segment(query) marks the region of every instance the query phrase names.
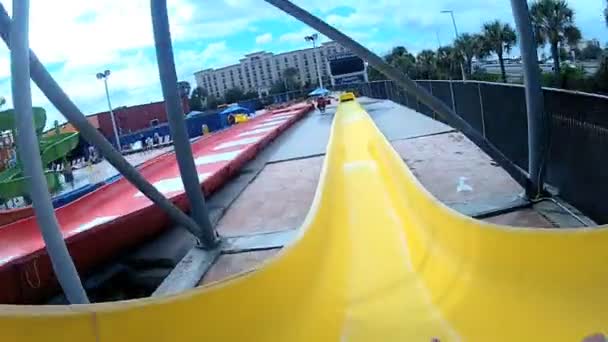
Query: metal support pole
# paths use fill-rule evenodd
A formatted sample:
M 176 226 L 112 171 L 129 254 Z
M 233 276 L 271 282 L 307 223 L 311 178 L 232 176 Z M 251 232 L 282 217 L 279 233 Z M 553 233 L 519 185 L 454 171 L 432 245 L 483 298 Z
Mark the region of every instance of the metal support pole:
M 13 12 L 14 24 L 10 34 L 13 47 L 11 54 L 12 95 L 16 114 L 17 147 L 19 151 L 30 196 L 32 200 L 36 218 L 51 261 L 54 272 L 69 302 L 73 304 L 84 304 L 89 302 L 60 230 L 58 222 L 55 216 L 45 177 L 37 138 L 33 120 L 32 104 L 30 82 L 29 53 L 29 0 L 14 0 L 13 5 Z
M 317 74 L 318 78 L 319 87 L 322 88 L 323 88 L 323 84 L 321 75 L 319 62 L 317 59 L 317 53 L 316 40 L 317 39 L 313 40 L 313 55 L 315 59 L 316 69 Z
M 526 0 L 511 0 L 511 4 L 515 20 L 516 26 L 520 39 L 520 47 L 523 66 L 527 113 L 528 131 L 528 151 L 529 161 L 528 168 L 530 185 L 525 189 L 528 197 L 533 198 L 541 196 L 544 184 L 544 172 L 543 167 L 549 152 L 548 149 L 550 122 L 544 108 L 544 99 L 542 89 L 540 83 L 540 71 L 537 58 L 536 47 L 528 6 Z
M 204 247 L 213 248 L 219 241 L 211 223 L 201 188 L 197 170 L 193 159 L 191 147 L 186 128 L 181 100 L 177 85 L 177 78 L 175 66 L 167 11 L 166 0 L 151 0 L 152 23 L 160 78 L 165 105 L 175 148 L 175 152 L 184 188 L 189 200 L 193 218 L 201 228 L 201 241 Z
M 111 121 L 113 128 L 116 143 L 116 147 L 118 151 L 122 150 L 120 142 L 119 133 L 118 129 L 110 98 L 108 87 L 108 75 L 103 78 L 105 90 Z
M 457 39 L 459 38 L 459 34 L 456 23 L 454 15 L 454 12 L 451 10 L 444 10 L 446 11 L 441 11 L 441 13 L 449 13 L 452 21 L 455 34 L 455 38 Z M 468 80 L 466 78 L 466 74 L 462 60 L 460 62 L 461 73 L 462 75 L 462 80 L 464 81 Z
M 440 115 L 448 124 L 464 133 L 468 137 L 502 166 L 517 182 L 521 184 L 527 181 L 520 169 L 499 150 L 487 140 L 468 123 L 458 115 L 444 103 L 430 94 L 428 91 L 417 87 L 415 83 L 406 75 L 394 67 L 385 62 L 381 57 L 375 54 L 343 33 L 339 31 L 325 22 L 287 0 L 265 0 L 267 3 L 271 4 L 337 42 L 367 62 L 390 79 L 396 82 L 396 84 L 415 96 Z
M 153 186 L 117 151 L 113 147 L 98 130 L 91 125 L 79 109 L 69 98 L 38 59 L 34 52 L 30 50 L 29 56 L 31 77 L 34 82 L 56 108 L 80 133 L 88 142 L 97 147 L 108 161 L 114 167 L 130 182 L 147 197 L 167 213 L 170 218 L 178 224 L 189 230 L 196 237 L 200 237 L 200 229 L 194 220 L 177 208 L 168 200 Z M 0 34 L 9 49 L 13 46 L 8 35 L 11 30 L 12 22 L 3 5 L 0 2 Z

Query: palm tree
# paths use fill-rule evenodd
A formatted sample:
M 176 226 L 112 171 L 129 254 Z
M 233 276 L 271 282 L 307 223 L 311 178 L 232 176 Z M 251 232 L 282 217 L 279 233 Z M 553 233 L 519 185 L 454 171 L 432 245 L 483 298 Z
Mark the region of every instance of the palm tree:
M 570 8 L 565 0 L 539 0 L 532 4 L 530 9 L 532 24 L 534 28 L 536 38 L 538 46 L 543 46 L 547 43 L 550 45 L 554 68 L 555 73 L 559 75 L 560 71 L 560 59 L 559 55 L 560 47 L 567 43 L 571 47 L 576 45 L 581 38 L 580 30 L 574 25 L 574 11 Z
M 201 111 L 205 109 L 208 95 L 208 91 L 204 88 L 200 87 L 196 87 L 192 92 L 189 101 L 189 106 L 191 110 L 194 110 Z
M 487 49 L 486 51 L 490 53 L 492 52 L 496 54 L 499 61 L 503 82 L 506 82 L 506 73 L 504 65 L 504 52 L 509 53 L 511 49 L 517 42 L 517 37 L 512 27 L 507 23 L 502 23 L 498 20 L 497 20 L 483 24 L 483 39 Z
M 605 21 L 607 26 L 608 26 L 608 2 L 607 0 L 607 4 L 603 14 L 604 14 Z
M 434 51 L 430 50 L 423 50 L 416 56 L 416 64 L 421 78 L 430 79 L 436 77 L 436 56 Z
M 415 56 L 408 52 L 408 51 L 405 47 L 401 46 L 397 46 L 392 49 L 391 53 L 387 54 L 384 58 L 385 59 L 387 63 L 391 64 L 401 58 L 404 58 L 413 62 L 411 63 L 415 62 Z
M 472 35 L 467 33 L 461 35 L 455 40 L 454 44 L 455 48 L 464 58 L 466 63 L 465 66 L 465 70 L 469 77 L 472 73 L 472 62 L 474 57 L 480 58 L 484 58 L 488 54 L 487 47 L 485 41 L 481 35 L 477 34 Z
M 384 56 L 385 61 L 401 71 L 411 77 L 416 77 L 415 69 L 416 59 L 407 49 L 401 46 L 397 46 L 392 49 L 391 53 Z
M 456 49 L 451 46 L 443 46 L 438 49 L 436 53 L 436 62 L 438 75 L 440 78 L 451 79 L 459 79 L 461 76 L 460 62 L 463 58 L 463 57 L 459 50 Z

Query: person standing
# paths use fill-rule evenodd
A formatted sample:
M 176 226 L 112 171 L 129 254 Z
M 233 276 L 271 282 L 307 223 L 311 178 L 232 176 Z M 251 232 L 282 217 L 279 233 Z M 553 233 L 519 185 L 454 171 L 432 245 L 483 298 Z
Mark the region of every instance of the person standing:
M 324 97 L 323 96 L 319 96 L 317 100 L 317 109 L 322 113 L 320 114 L 324 114 L 325 112 L 326 107 L 327 103 Z
M 63 173 L 65 182 L 70 184 L 73 189 L 74 187 L 74 180 L 73 169 L 72 165 L 70 161 L 66 161 L 65 164 L 64 172 Z

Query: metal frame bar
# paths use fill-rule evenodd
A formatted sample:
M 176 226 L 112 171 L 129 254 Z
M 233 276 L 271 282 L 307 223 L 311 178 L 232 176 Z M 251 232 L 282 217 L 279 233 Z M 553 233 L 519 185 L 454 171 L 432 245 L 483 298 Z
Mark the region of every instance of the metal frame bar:
M 169 23 L 166 0 L 151 0 L 150 5 L 155 44 L 159 73 L 170 129 L 172 134 L 176 157 L 185 191 L 190 203 L 191 212 L 192 216 L 200 228 L 199 237 L 203 246 L 207 248 L 211 248 L 217 245 L 219 239 L 212 226 L 209 218 L 209 214 L 201 188 L 195 163 L 193 157 L 190 142 L 188 137 L 180 95 L 178 91 L 177 80 Z
M 265 1 L 313 28 L 342 45 L 358 56 L 363 59 L 398 85 L 414 95 L 425 104 L 440 115 L 449 124 L 458 129 L 495 160 L 520 184 L 525 185 L 529 182 L 528 174 L 512 162 L 505 155 L 478 132 L 467 122 L 440 100 L 436 98 L 424 89 L 417 87 L 414 81 L 394 67 L 386 63 L 383 59 L 349 37 L 325 22 L 287 0 L 265 0 Z
M 456 103 L 454 90 L 453 85 L 452 79 L 451 81 L 450 79 L 449 84 L 451 96 L 452 108 L 455 113 L 456 113 Z
M 477 82 L 477 89 L 480 106 L 481 121 L 482 127 L 482 135 L 487 139 L 486 134 L 485 115 L 484 106 L 482 93 L 481 92 L 481 84 Z
M 147 197 L 167 213 L 173 221 L 187 229 L 197 238 L 201 236 L 200 229 L 195 221 L 175 206 L 167 199 L 136 170 L 112 145 L 108 140 L 91 125 L 83 114 L 65 93 L 38 59 L 35 53 L 29 49 L 30 77 L 49 100 L 58 110 L 80 133 L 87 141 L 98 148 L 111 165 L 115 168 L 130 182 Z M 10 50 L 12 46 L 9 33 L 11 31 L 12 21 L 1 2 L 0 4 L 0 35 Z
M 511 0 L 511 5 L 517 29 L 520 39 L 520 47 L 523 65 L 528 127 L 528 154 L 529 158 L 528 167 L 530 182 L 526 189 L 527 196 L 531 198 L 542 196 L 544 185 L 544 178 L 543 165 L 548 157 L 549 149 L 549 137 L 551 126 L 544 108 L 544 99 L 540 81 L 540 70 L 538 65 L 536 45 L 527 2 L 526 0 Z
M 37 221 L 56 276 L 69 302 L 73 304 L 84 304 L 89 302 L 77 271 L 64 240 L 55 214 L 43 169 L 33 118 L 30 82 L 29 47 L 29 0 L 13 0 L 13 12 L 14 24 L 9 36 L 13 44 L 10 54 L 11 58 L 11 76 L 12 94 L 16 115 L 17 147 L 19 151 L 28 188 Z

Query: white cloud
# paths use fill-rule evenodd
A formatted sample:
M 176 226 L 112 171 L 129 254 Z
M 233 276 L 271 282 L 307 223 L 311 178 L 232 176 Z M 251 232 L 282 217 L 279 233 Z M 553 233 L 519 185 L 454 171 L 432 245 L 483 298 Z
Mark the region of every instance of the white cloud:
M 281 42 L 294 43 L 298 43 L 305 42 L 304 37 L 312 34 L 316 32 L 315 30 L 307 26 L 297 31 L 286 33 L 279 36 L 279 41 Z
M 358 11 L 350 14 L 346 16 L 341 16 L 333 14 L 328 16 L 325 20 L 331 25 L 340 28 L 358 28 L 364 26 L 373 26 L 379 24 L 384 20 L 384 16 L 380 15 L 377 13 L 363 13 Z
M 216 68 L 236 63 L 241 56 L 242 55 L 230 47 L 225 40 L 208 44 L 202 51 L 185 51 L 179 52 L 176 56 L 176 63 L 178 75 L 184 75 L 181 77 L 192 76 L 193 72 L 209 68 Z
M 271 42 L 273 38 L 272 34 L 270 33 L 266 33 L 261 35 L 256 36 L 255 40 L 256 44 L 266 44 Z

